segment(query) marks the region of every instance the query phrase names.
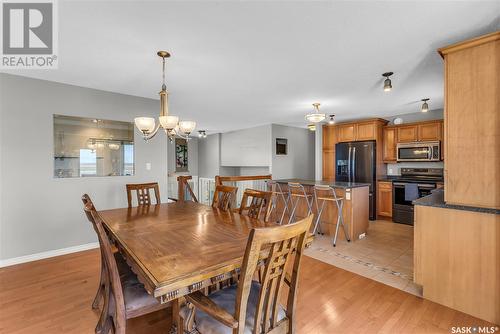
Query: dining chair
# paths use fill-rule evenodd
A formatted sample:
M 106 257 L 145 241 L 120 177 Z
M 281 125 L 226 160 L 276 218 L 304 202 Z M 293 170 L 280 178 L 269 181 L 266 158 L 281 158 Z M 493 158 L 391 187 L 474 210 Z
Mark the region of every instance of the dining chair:
M 271 200 L 273 193 L 268 191 L 262 191 L 251 189 L 246 189 L 244 192 L 239 210 L 239 214 L 249 216 L 249 217 L 259 219 L 263 215 L 262 219 L 266 222 L 269 222 L 271 204 Z
M 236 187 L 221 185 L 217 185 L 215 189 L 212 204 L 212 208 L 217 208 L 223 211 L 229 211 L 235 200 L 236 195 L 238 188 Z
M 113 253 L 109 239 L 104 229 L 102 220 L 91 200 L 84 205 L 84 209 L 87 217 L 91 218 L 99 241 L 103 263 L 103 291 L 104 303 L 98 323 L 95 330 L 96 334 L 107 334 L 111 331 L 115 334 L 126 334 L 126 323 L 127 319 L 135 318 L 150 313 L 157 311 L 170 306 L 170 303 L 162 304 L 145 290 L 144 286 L 133 272 L 123 257 L 119 252 Z M 85 193 L 84 198 L 90 200 L 90 198 Z
M 138 205 L 152 205 L 151 199 L 150 190 L 153 189 L 155 196 L 156 204 L 161 204 L 159 188 L 157 181 L 152 183 L 132 184 L 126 184 L 128 207 L 132 207 L 132 191 L 136 191 Z
M 238 284 L 220 290 L 208 296 L 204 295 L 200 290 L 186 296 L 187 305 L 180 310 L 180 331 L 196 331 L 202 334 L 215 333 L 230 333 L 234 334 L 251 333 L 295 333 L 295 310 L 299 273 L 303 251 L 314 215 L 311 215 L 295 223 L 273 227 L 257 228 L 251 230 L 244 255 Z M 264 263 L 264 275 L 261 285 L 252 279 L 258 264 L 261 251 L 265 249 L 269 251 Z M 280 306 L 281 295 L 284 284 L 288 285 L 288 294 L 286 300 L 286 307 Z M 286 272 L 291 267 L 291 273 Z
M 104 264 L 104 260 L 103 255 L 101 250 L 101 261 L 100 276 L 98 289 L 95 297 L 92 304 L 92 309 L 98 309 L 100 301 L 104 295 L 104 286 L 105 282 L 104 277 L 105 273 Z M 90 198 L 88 194 L 84 194 L 81 198 L 85 208 L 88 205 L 91 209 L 95 209 L 93 203 Z M 94 220 L 90 212 L 91 211 L 84 210 L 87 218 L 92 225 L 97 234 L 97 230 L 95 225 Z

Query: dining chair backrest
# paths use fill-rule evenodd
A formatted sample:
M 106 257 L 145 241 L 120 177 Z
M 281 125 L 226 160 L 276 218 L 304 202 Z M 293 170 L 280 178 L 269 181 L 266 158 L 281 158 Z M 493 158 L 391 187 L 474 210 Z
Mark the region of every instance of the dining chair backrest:
M 128 207 L 132 207 L 132 191 L 136 191 L 138 205 L 152 205 L 150 190 L 153 189 L 156 201 L 156 204 L 161 204 L 159 188 L 157 181 L 152 183 L 130 184 L 126 184 L 127 197 L 128 203 Z
M 212 207 L 217 208 L 223 211 L 227 211 L 230 210 L 233 203 L 235 199 L 238 188 L 236 187 L 221 185 L 216 185 L 215 189 L 212 203 Z
M 232 331 L 241 334 L 245 332 L 244 326 L 247 312 L 248 299 L 254 275 L 260 259 L 259 257 L 263 249 L 268 249 L 269 253 L 263 265 L 263 274 L 261 278 L 261 287 L 255 312 L 255 319 L 253 333 L 268 333 L 278 327 L 283 326 L 282 330 L 276 330 L 276 332 L 285 333 L 285 329 L 288 328 L 287 333 L 295 333 L 295 308 L 297 295 L 298 277 L 302 257 L 313 215 L 311 215 L 295 223 L 273 227 L 255 228 L 250 233 L 241 268 L 237 291 L 234 317 L 238 322 L 239 326 Z M 292 268 L 289 281 L 288 295 L 286 301 L 285 319 L 278 321 L 278 314 L 281 294 L 288 268 Z
M 111 312 L 111 318 L 113 322 L 114 333 L 124 333 L 126 326 L 126 316 L 125 303 L 118 269 L 111 245 L 103 226 L 102 219 L 92 204 L 88 203 L 84 206 L 85 213 L 92 217 L 100 246 L 103 259 L 105 263 L 106 276 L 105 295 L 103 310 L 113 306 Z
M 262 214 L 263 218 L 262 219 L 267 222 L 269 220 L 271 204 L 271 200 L 273 193 L 268 191 L 262 191 L 251 189 L 246 189 L 244 192 L 239 210 L 239 214 L 250 216 L 248 217 L 259 219 Z

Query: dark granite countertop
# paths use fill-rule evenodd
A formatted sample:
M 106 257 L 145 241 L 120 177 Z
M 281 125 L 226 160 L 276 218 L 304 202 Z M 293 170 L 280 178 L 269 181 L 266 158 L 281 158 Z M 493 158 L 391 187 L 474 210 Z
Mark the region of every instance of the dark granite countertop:
M 432 191 L 430 195 L 423 197 L 413 201 L 413 205 L 418 205 L 436 207 L 451 209 L 477 212 L 493 214 L 500 214 L 500 209 L 486 208 L 469 206 L 448 204 L 444 200 L 444 190 L 440 188 Z
M 351 188 L 366 187 L 371 185 L 368 183 L 345 182 L 331 181 L 318 181 L 314 180 L 296 179 L 278 179 L 280 180 L 275 180 L 276 182 L 281 183 L 285 183 L 292 182 L 299 183 L 303 185 L 311 186 L 320 185 L 327 185 L 332 187 L 339 188 L 347 189 Z
M 386 175 L 388 176 L 383 176 L 378 178 L 377 181 L 382 181 L 391 182 L 396 179 L 402 177 L 399 175 Z

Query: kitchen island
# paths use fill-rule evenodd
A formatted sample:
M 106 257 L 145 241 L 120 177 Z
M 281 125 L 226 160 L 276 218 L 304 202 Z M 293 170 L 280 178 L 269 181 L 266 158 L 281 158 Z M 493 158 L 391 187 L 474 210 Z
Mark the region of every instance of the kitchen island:
M 342 214 L 349 238 L 353 241 L 357 240 L 362 237 L 367 233 L 369 220 L 369 183 L 363 183 L 344 182 L 326 181 L 321 181 L 298 179 L 280 179 L 275 181 L 279 183 L 283 192 L 288 192 L 288 183 L 293 182 L 303 185 L 307 194 L 314 195 L 314 186 L 319 185 L 327 185 L 335 188 L 337 196 L 343 198 L 344 205 Z M 326 201 L 324 210 L 321 216 L 321 230 L 326 235 L 334 237 L 337 219 L 337 207 L 333 201 Z M 296 210 L 296 218 L 305 217 L 307 213 L 307 205 L 305 200 L 301 199 Z M 279 199 L 277 205 L 278 209 L 277 212 L 281 213 L 283 209 L 283 201 Z M 338 240 L 345 239 L 344 233 L 339 228 Z M 316 204 L 313 199 L 313 211 L 316 220 L 317 211 Z M 288 222 L 288 214 L 283 221 Z

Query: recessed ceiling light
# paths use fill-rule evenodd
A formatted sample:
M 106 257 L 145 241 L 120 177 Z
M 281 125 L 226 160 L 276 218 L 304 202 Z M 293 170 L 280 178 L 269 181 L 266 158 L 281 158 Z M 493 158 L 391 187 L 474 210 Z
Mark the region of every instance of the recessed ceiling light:
M 390 78 L 389 77 L 395 73 L 392 72 L 386 72 L 381 75 L 386 78 L 384 81 L 384 85 L 383 90 L 386 92 L 388 92 L 392 90 L 392 83 Z

